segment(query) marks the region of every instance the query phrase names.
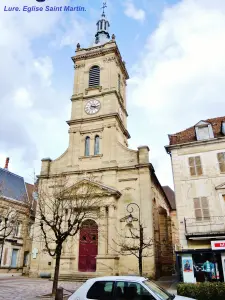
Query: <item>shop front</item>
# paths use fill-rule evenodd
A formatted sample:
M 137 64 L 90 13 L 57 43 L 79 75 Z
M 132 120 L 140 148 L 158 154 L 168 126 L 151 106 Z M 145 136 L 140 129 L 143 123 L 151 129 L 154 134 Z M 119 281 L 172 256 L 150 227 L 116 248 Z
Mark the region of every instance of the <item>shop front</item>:
M 209 281 L 210 282 L 218 281 L 225 282 L 225 241 L 211 241 L 211 248 L 207 249 L 189 249 L 181 251 L 176 252 L 176 261 L 179 278 L 180 282 L 187 282 L 192 283 Z

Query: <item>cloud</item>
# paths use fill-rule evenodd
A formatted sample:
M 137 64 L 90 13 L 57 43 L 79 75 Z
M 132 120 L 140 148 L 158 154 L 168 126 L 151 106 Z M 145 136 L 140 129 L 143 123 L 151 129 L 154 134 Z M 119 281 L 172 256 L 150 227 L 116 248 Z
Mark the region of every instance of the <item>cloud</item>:
M 34 69 L 40 77 L 42 80 L 42 84 L 45 86 L 51 86 L 51 77 L 53 73 L 53 66 L 52 61 L 50 57 L 40 57 L 42 58 L 38 58 L 33 61 Z
M 125 9 L 124 14 L 125 12 L 125 15 L 135 20 L 142 22 L 145 20 L 146 15 L 144 10 L 143 9 L 139 9 L 135 7 L 134 2 L 133 4 L 132 0 L 126 0 L 124 3 Z
M 159 21 L 158 27 L 149 37 L 139 60 L 132 68 L 132 77 L 129 83 L 129 95 L 132 102 L 132 107 L 138 107 L 147 114 L 145 123 L 148 127 L 149 144 L 151 148 L 151 159 L 158 165 L 156 170 L 162 183 L 172 183 L 170 159 L 164 149 L 164 145 L 168 144 L 167 134 L 178 132 L 193 125 L 202 119 L 224 115 L 223 106 L 224 108 L 225 80 L 225 2 L 217 0 L 213 1 L 203 0 L 183 0 L 177 4 L 165 9 Z M 144 133 L 139 139 L 144 138 Z
M 26 88 L 25 88 L 22 87 L 17 90 L 16 91 L 14 97 L 14 101 L 15 105 L 19 107 L 28 108 L 32 106 L 32 102 L 31 97 L 32 97 L 29 92 Z
M 70 104 L 70 97 L 72 93 L 72 84 L 61 84 L 54 72 L 60 66 L 60 56 L 59 49 L 66 46 L 71 46 L 75 49 L 73 42 L 77 39 L 84 40 L 89 27 L 85 23 L 85 16 L 80 16 L 78 12 L 76 14 L 57 12 L 28 13 L 24 12 L 3 12 L 4 2 L 0 8 L 0 29 L 1 33 L 0 46 L 0 104 L 1 108 L 0 129 L 0 159 L 1 167 L 4 166 L 5 157 L 10 156 L 9 169 L 20 175 L 24 175 L 27 181 L 32 181 L 30 175 L 35 167 L 37 175 L 39 173 L 42 157 L 51 156 L 55 158 L 63 152 L 67 146 L 68 138 L 68 125 L 63 122 L 67 115 L 69 119 L 68 108 Z M 17 0 L 9 0 L 7 6 L 20 6 L 27 5 L 27 0 L 20 0 L 19 5 Z M 71 25 L 74 30 L 73 39 L 62 42 L 71 32 Z M 51 5 L 58 5 L 58 0 L 51 0 Z M 65 6 L 70 0 L 63 0 Z

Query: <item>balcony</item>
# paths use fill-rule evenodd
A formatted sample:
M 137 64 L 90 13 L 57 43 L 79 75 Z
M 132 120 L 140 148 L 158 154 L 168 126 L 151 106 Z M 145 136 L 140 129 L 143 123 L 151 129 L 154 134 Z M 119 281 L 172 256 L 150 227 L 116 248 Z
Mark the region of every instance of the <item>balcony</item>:
M 185 230 L 185 234 L 187 238 L 196 237 L 204 237 L 208 236 L 212 237 L 215 236 L 225 235 L 225 216 L 216 216 L 205 219 L 199 220 L 195 218 L 184 218 Z

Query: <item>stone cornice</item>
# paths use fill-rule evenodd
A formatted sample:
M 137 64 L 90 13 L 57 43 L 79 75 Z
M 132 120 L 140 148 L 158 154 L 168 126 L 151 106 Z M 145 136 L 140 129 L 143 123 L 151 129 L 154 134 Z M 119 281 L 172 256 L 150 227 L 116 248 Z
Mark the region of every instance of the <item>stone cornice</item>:
M 181 144 L 169 145 L 165 146 L 165 148 L 168 154 L 171 154 L 171 150 L 176 149 L 187 148 L 200 146 L 204 145 L 204 146 L 213 144 L 217 143 L 225 142 L 225 137 L 218 137 L 220 138 L 208 139 L 210 140 L 195 141 Z
M 117 121 L 123 133 L 127 138 L 128 139 L 130 138 L 130 134 L 129 133 L 123 124 L 120 118 L 118 113 L 113 113 L 111 114 L 107 114 L 98 116 L 94 116 L 81 119 L 71 120 L 67 121 L 67 124 L 70 126 L 75 124 L 86 123 L 100 120 L 103 121 L 104 119 L 115 118 L 116 118 Z
M 73 62 L 76 64 L 76 62 L 83 60 L 90 59 L 88 58 L 93 58 L 106 55 L 112 53 L 114 53 L 116 56 L 118 60 L 118 62 L 126 79 L 129 79 L 129 75 L 127 71 L 124 63 L 122 60 L 122 58 L 119 50 L 116 44 L 116 42 L 114 47 L 106 48 L 104 48 L 104 46 L 110 44 L 108 43 L 102 46 L 98 46 L 93 48 L 80 49 L 82 50 L 77 51 L 77 55 L 72 57 Z M 79 52 L 83 52 L 81 53 L 79 55 Z
M 68 175 L 76 174 L 91 173 L 109 171 L 122 171 L 138 169 L 147 168 L 150 170 L 151 166 L 151 164 L 149 163 L 147 164 L 139 164 L 132 166 L 131 166 L 117 167 L 119 166 L 100 168 L 96 169 L 84 170 L 86 169 L 80 170 L 76 170 L 72 171 L 62 172 L 61 175 Z M 49 175 L 41 175 L 37 176 L 38 178 L 43 179 L 47 179 L 53 177 L 59 177 L 60 175 L 61 174 L 53 174 Z
M 119 94 L 115 88 L 114 90 L 103 92 L 100 93 L 94 96 L 92 95 L 83 95 L 83 93 L 78 95 L 72 95 L 71 99 L 69 100 L 74 101 L 76 101 L 89 99 L 102 96 L 111 94 L 115 94 L 121 107 L 128 118 L 128 114 L 126 109 L 124 105 L 124 102 L 121 100 L 122 98 Z

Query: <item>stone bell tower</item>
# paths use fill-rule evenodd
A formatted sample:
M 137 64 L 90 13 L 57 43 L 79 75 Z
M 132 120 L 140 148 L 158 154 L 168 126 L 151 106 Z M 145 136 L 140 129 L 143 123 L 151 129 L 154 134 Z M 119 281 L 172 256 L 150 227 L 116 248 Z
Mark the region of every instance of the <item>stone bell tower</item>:
M 116 161 L 116 143 L 118 142 L 127 148 L 128 144 L 127 141 L 130 137 L 127 128 L 126 91 L 126 81 L 129 77 L 124 63 L 115 40 L 115 35 L 113 34 L 111 39 L 108 30 L 110 26 L 103 9 L 103 13 L 97 23 L 97 30 L 94 43 L 88 48 L 82 48 L 79 42 L 77 45 L 76 54 L 72 59 L 74 63 L 75 72 L 73 94 L 71 98 L 72 104 L 71 120 L 68 123 L 70 127 L 70 147 L 74 155 L 72 164 L 79 163 L 74 161 L 79 158 L 84 161 L 91 158 L 93 162 L 98 160 L 98 164 L 111 161 Z

